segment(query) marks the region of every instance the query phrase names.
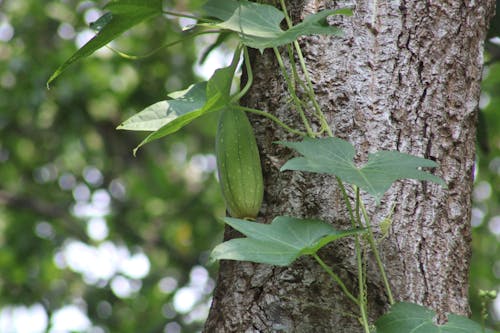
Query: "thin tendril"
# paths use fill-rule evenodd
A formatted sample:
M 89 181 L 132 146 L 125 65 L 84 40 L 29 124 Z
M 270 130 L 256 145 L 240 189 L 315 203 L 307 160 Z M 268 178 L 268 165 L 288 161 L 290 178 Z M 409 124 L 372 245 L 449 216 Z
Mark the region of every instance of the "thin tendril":
M 248 91 L 250 88 L 253 82 L 253 73 L 251 65 L 247 47 L 245 46 L 243 47 L 244 55 L 244 60 L 247 73 L 247 81 L 243 89 L 232 97 L 232 101 L 235 102 L 242 98 Z
M 176 16 L 174 17 L 188 18 L 196 20 L 200 22 L 213 22 L 213 20 L 208 19 L 201 17 L 196 16 L 183 13 L 173 12 L 174 11 L 163 10 L 162 13 L 167 15 Z
M 247 112 L 249 112 L 254 113 L 265 117 L 268 118 L 289 132 L 293 134 L 299 135 L 303 137 L 307 136 L 307 133 L 294 129 L 285 124 L 281 121 L 275 116 L 267 112 L 260 110 L 242 106 L 238 105 L 231 106 L 233 107 Z
M 204 31 L 189 35 L 182 39 L 174 41 L 174 42 L 167 43 L 151 51 L 144 55 L 130 55 L 109 46 L 106 47 L 108 48 L 117 54 L 121 57 L 122 57 L 129 60 L 138 60 L 146 58 L 151 56 L 163 49 L 166 48 L 170 47 L 185 41 L 186 39 L 190 38 L 194 38 L 198 36 L 206 34 L 218 33 L 221 31 L 219 30 L 206 30 L 208 31 Z

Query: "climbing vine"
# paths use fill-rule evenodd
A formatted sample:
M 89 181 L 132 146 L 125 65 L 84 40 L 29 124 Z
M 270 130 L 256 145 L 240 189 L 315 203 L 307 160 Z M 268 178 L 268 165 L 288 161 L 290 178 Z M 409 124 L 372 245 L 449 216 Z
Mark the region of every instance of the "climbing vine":
M 435 312 L 417 304 L 395 301 L 377 246 L 384 238 L 377 239 L 373 231 L 372 222 L 361 196 L 362 191 L 372 196 L 378 204 L 384 194 L 397 179 L 413 179 L 433 182 L 446 187 L 442 179 L 422 169 L 439 167 L 434 161 L 394 151 L 380 151 L 369 155 L 367 163 L 359 167 L 353 160 L 356 150 L 350 143 L 335 137 L 316 98 L 314 89 L 297 37 L 315 34 L 341 36 L 342 30 L 328 23 L 328 17 L 335 15 L 351 16 L 352 9 L 323 10 L 307 17 L 294 26 L 287 12 L 284 0 L 280 0 L 280 9 L 264 4 L 242 0 L 207 0 L 200 15 L 173 12 L 162 9 L 162 0 L 114 0 L 106 6 L 107 13 L 91 25 L 97 32 L 95 36 L 57 69 L 49 79 L 48 85 L 74 62 L 89 55 L 132 27 L 146 20 L 163 15 L 195 19 L 198 23 L 189 29 L 184 38 L 191 38 L 204 34 L 219 34 L 215 47 L 224 39 L 236 38 L 237 45 L 230 65 L 216 70 L 209 80 L 193 84 L 184 90 L 170 93 L 169 99 L 157 102 L 123 122 L 117 129 L 150 132 L 134 150 L 134 155 L 143 145 L 178 131 L 192 121 L 209 113 L 219 112 L 226 117 L 221 119 L 218 127 L 226 129 L 218 140 L 222 152 L 216 155 L 225 162 L 235 160 L 236 164 L 219 163 L 219 176 L 222 181 L 224 197 L 234 217 L 224 217 L 223 221 L 247 237 L 230 240 L 216 246 L 211 255 L 212 260 L 230 259 L 282 266 L 290 265 L 301 256 L 311 256 L 341 289 L 347 299 L 356 305 L 358 310 L 352 315 L 358 318 L 365 333 L 446 332 L 493 332 L 465 317 L 449 315 L 447 324 L 439 326 L 435 324 Z M 250 149 L 245 142 L 254 142 L 253 133 L 244 129 L 244 140 L 233 141 L 226 136 L 242 131 L 227 130 L 227 126 L 239 127 L 242 123 L 229 125 L 223 121 L 244 121 L 246 111 L 269 119 L 296 137 L 296 141 L 276 143 L 297 152 L 298 156 L 286 162 L 281 168 L 282 172 L 308 172 L 328 174 L 336 179 L 348 211 L 351 227 L 347 230 L 336 230 L 327 221 L 289 216 L 276 216 L 270 225 L 254 222 L 262 198 L 261 187 L 262 177 L 254 177 L 260 166 L 257 154 L 242 152 Z M 301 126 L 296 129 L 269 112 L 239 105 L 239 101 L 250 89 L 253 79 L 252 67 L 247 48 L 261 50 L 272 49 L 286 84 L 292 107 L 290 112 L 297 112 L 301 120 Z M 327 244 L 346 237 L 353 239 L 357 266 L 358 292 L 350 291 L 342 280 L 321 258 L 317 252 Z M 389 311 L 371 324 L 368 319 L 367 293 L 365 265 L 367 250 L 373 254 L 383 282 L 390 307 Z M 247 83 L 234 92 L 233 83 L 241 66 L 246 66 Z M 386 230 L 390 228 L 391 220 L 390 216 L 379 222 Z M 356 195 L 352 200 L 347 193 L 348 186 Z M 286 66 L 281 53 L 286 53 L 289 61 Z M 246 165 L 252 166 L 246 172 L 239 172 Z M 314 121 L 320 124 L 317 130 L 310 124 Z M 253 185 L 258 189 L 250 193 L 247 189 Z M 179 40 L 164 47 L 183 42 Z M 285 21 L 287 29 L 280 28 Z M 118 53 L 129 58 L 134 57 Z

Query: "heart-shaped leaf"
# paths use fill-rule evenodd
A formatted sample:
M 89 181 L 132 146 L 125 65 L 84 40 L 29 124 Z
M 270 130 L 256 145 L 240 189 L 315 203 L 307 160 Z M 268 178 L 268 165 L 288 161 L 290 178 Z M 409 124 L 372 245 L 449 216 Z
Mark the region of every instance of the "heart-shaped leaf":
M 419 170 L 420 167 L 436 167 L 437 163 L 433 161 L 396 151 L 382 151 L 368 155 L 368 161 L 363 167 L 359 168 L 354 164 L 355 149 L 350 143 L 338 138 L 319 138 L 315 139 L 307 138 L 301 142 L 279 142 L 281 144 L 294 149 L 304 156 L 291 159 L 282 166 L 281 171 L 288 170 L 296 170 L 330 174 L 335 175 L 343 181 L 357 186 L 375 197 L 378 202 L 394 181 L 405 178 L 431 181 L 446 186 L 442 179 L 425 171 Z
M 491 330 L 487 329 L 483 331 L 482 326 L 466 317 L 451 314 L 448 316 L 448 322 L 444 325 L 436 325 L 434 319 L 436 315 L 435 311 L 416 304 L 411 303 L 401 302 L 393 305 L 390 311 L 379 318 L 376 322 L 377 333 L 456 333 L 495 333 Z
M 144 21 L 151 18 L 162 14 L 162 0 L 116 0 L 109 3 L 105 8 L 110 11 L 97 20 L 91 27 L 99 31 L 96 35 L 77 51 L 53 73 L 47 82 L 48 85 L 73 63 L 80 59 L 90 55 L 116 38 L 127 30 Z
M 341 35 L 340 29 L 329 25 L 326 18 L 331 15 L 341 14 L 346 15 L 351 15 L 352 11 L 348 9 L 332 10 L 325 10 L 309 16 L 302 22 L 285 31 L 279 27 L 285 16 L 282 12 L 273 6 L 246 1 L 237 1 L 233 0 L 227 1 L 209 0 L 204 7 L 205 10 L 209 16 L 220 19 L 222 22 L 214 24 L 217 27 L 235 32 L 239 34 L 242 41 L 245 45 L 262 50 L 266 48 L 279 46 L 292 42 L 302 35 L 321 34 L 328 34 Z
M 366 232 L 362 229 L 357 229 L 341 231 L 336 230 L 329 224 L 319 220 L 300 219 L 291 217 L 280 216 L 275 218 L 271 224 L 264 224 L 226 217 L 224 221 L 232 227 L 247 236 L 247 238 L 234 239 L 223 243 L 214 248 L 211 257 L 215 260 L 226 259 L 248 261 L 284 266 L 289 265 L 301 255 L 314 254 L 322 247 L 331 242 L 340 238 Z

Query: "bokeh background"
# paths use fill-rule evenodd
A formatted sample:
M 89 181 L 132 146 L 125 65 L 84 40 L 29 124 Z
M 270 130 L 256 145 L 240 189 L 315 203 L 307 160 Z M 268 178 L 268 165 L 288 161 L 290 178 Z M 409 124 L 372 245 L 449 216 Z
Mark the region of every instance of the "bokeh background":
M 167 94 L 209 77 L 213 70 L 226 62 L 225 51 L 213 52 L 203 64 L 199 63 L 200 56 L 210 43 L 210 38 L 204 37 L 189 40 L 145 58 L 133 61 L 125 59 L 105 48 L 72 66 L 47 90 L 45 84 L 51 73 L 94 34 L 88 25 L 102 15 L 103 1 L 55 0 L 0 0 L 0 333 L 127 332 L 199 332 L 207 315 L 217 267 L 208 263 L 208 253 L 222 238 L 222 223 L 216 218 L 224 215 L 224 207 L 216 179 L 213 145 L 217 115 L 207 116 L 168 138 L 148 144 L 134 158 L 131 151 L 143 138 L 144 134 L 115 130 L 120 123 L 145 107 L 165 98 Z M 474 318 L 479 321 L 481 310 L 480 289 L 500 290 L 500 20 L 495 17 L 487 42 L 478 139 L 478 151 L 472 223 L 474 232 L 470 295 Z M 113 43 L 113 47 L 134 55 L 146 54 L 160 45 L 178 40 L 190 20 L 162 17 L 137 26 Z M 202 0 L 164 1 L 167 8 L 178 11 L 191 11 L 200 7 Z M 500 329 L 500 296 L 488 305 L 490 326 Z

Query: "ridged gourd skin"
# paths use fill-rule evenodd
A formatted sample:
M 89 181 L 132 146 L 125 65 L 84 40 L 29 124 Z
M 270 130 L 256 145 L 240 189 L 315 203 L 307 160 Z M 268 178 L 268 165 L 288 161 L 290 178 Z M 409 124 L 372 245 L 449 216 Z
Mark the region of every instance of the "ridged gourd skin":
M 215 146 L 219 180 L 228 211 L 231 216 L 235 218 L 245 219 L 254 219 L 258 214 L 262 203 L 264 190 L 262 173 L 258 148 L 252 127 L 244 111 L 228 108 L 221 111 L 217 130 Z

